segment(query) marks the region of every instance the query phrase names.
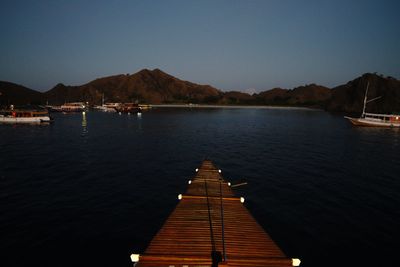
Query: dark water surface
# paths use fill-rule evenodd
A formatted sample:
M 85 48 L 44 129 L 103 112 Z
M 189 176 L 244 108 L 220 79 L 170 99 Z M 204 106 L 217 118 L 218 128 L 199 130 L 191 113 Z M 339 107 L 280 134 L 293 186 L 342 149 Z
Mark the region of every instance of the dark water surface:
M 81 114 L 55 114 L 55 123 L 47 126 L 21 125 L 0 125 L 0 266 L 131 266 L 129 254 L 143 251 L 178 202 L 176 196 L 186 190 L 187 182 L 205 157 L 209 157 L 221 169 L 226 180 L 233 181 L 245 178 L 250 184 L 237 190 L 237 194 L 246 198 L 245 205 L 288 256 L 302 258 L 302 266 L 347 266 L 350 260 L 354 266 L 365 266 L 377 260 L 382 262 L 374 266 L 397 266 L 400 234 L 400 131 L 393 129 L 355 128 L 341 116 L 313 110 L 269 109 L 153 109 L 140 117 L 96 112 Z

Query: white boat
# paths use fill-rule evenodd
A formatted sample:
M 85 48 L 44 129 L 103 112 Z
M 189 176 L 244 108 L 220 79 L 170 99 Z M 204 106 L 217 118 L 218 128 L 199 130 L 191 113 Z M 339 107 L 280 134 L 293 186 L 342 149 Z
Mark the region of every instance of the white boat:
M 117 110 L 121 104 L 122 103 L 105 103 L 104 100 L 104 95 L 103 93 L 102 100 L 102 105 L 100 106 L 94 106 L 94 110 L 95 109 L 105 112 L 116 112 Z
M 79 112 L 84 111 L 86 107 L 84 103 L 82 102 L 72 102 L 70 103 L 65 103 L 65 104 L 61 106 L 61 111 L 66 112 Z
M 365 112 L 366 108 L 366 104 L 370 102 L 378 99 L 382 97 L 377 97 L 368 101 L 367 98 L 369 84 L 368 82 L 364 99 L 363 110 L 361 117 L 357 118 L 350 117 L 346 116 L 344 117 L 347 119 L 354 125 L 360 126 L 379 127 L 400 127 L 400 114 L 387 114 L 369 113 Z
M 147 110 L 152 108 L 152 106 L 148 104 L 139 104 L 139 106 L 141 109 L 142 110 Z
M 95 106 L 94 108 L 104 112 L 116 112 L 118 107 L 122 104 L 120 103 L 106 103 L 101 106 Z
M 50 112 L 62 112 L 61 106 L 46 105 L 45 108 Z
M 52 120 L 47 110 L 29 110 L 10 109 L 6 110 L 1 110 L 0 113 L 0 122 L 5 123 L 48 123 L 52 121 Z

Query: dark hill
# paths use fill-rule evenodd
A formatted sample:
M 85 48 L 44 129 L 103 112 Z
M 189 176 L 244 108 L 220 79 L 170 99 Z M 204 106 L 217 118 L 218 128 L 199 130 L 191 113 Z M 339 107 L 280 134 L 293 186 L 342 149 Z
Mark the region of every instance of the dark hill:
M 219 104 L 230 105 L 239 105 L 237 104 L 244 105 L 254 104 L 254 98 L 251 94 L 235 91 L 224 92 L 219 102 Z
M 64 84 L 60 83 L 59 83 L 52 89 L 43 94 L 46 100 L 49 104 L 62 104 L 66 102 L 73 102 L 69 100 L 75 100 L 79 99 L 79 101 L 81 101 L 80 99 L 81 93 L 78 86 L 65 86 Z
M 39 104 L 43 101 L 43 97 L 42 93 L 36 91 L 25 87 L 24 86 L 15 84 L 10 82 L 0 81 L 0 105 L 8 105 L 12 104 L 16 105 Z
M 309 85 L 297 87 L 290 91 L 289 90 L 289 94 L 291 97 L 291 101 L 288 102 L 294 101 L 291 103 L 310 106 L 317 105 L 315 106 L 320 106 L 324 104 L 331 96 L 331 91 L 329 88 L 319 85 L 313 84 L 309 84 Z
M 200 85 L 178 79 L 158 69 L 152 70 L 145 69 L 131 75 L 117 75 L 97 79 L 80 86 L 67 86 L 60 84 L 44 94 L 51 104 L 60 104 L 65 102 L 82 101 L 87 101 L 92 104 L 100 104 L 104 93 L 105 102 L 143 102 L 155 104 L 166 103 L 200 103 L 211 104 L 244 105 L 262 104 L 271 105 L 295 105 L 321 107 L 330 96 L 330 89 L 320 86 L 314 84 L 298 87 L 292 90 L 282 89 L 278 88 L 258 94 L 250 95 L 246 93 L 234 91 L 224 92 L 208 85 Z
M 255 95 L 256 101 L 258 104 L 273 105 L 287 105 L 298 106 L 319 107 L 323 107 L 331 95 L 331 90 L 326 87 L 314 84 L 297 87 L 291 90 L 284 89 L 280 88 L 276 88 L 266 91 L 260 93 Z
M 368 95 L 369 99 L 379 96 L 383 97 L 368 104 L 367 111 L 371 112 L 388 113 L 400 112 L 400 81 L 390 77 L 385 77 L 374 74 L 365 74 L 343 85 L 331 89 L 315 84 L 311 84 L 290 89 L 277 88 L 251 95 L 238 91 L 223 92 L 209 85 L 201 85 L 178 79 L 158 69 L 150 70 L 144 69 L 134 74 L 117 75 L 100 78 L 79 86 L 67 86 L 60 83 L 44 94 L 19 85 L 7 82 L 0 82 L 0 104 L 43 104 L 48 103 L 54 105 L 69 102 L 88 102 L 92 105 L 101 104 L 103 96 L 106 102 L 134 102 L 155 104 L 168 103 L 179 103 L 183 104 L 190 103 L 218 104 L 233 105 L 264 105 L 297 106 L 324 108 L 329 111 L 337 111 L 349 113 L 361 113 L 367 81 L 371 85 Z
M 50 103 L 58 103 L 78 101 L 87 101 L 93 104 L 101 104 L 103 94 L 106 102 L 143 102 L 155 104 L 164 103 L 203 103 L 213 98 L 218 99 L 222 92 L 215 88 L 208 85 L 200 85 L 178 79 L 158 69 L 152 70 L 145 69 L 131 75 L 116 75 L 97 79 L 81 86 L 74 87 L 58 85 L 49 91 L 45 93 Z
M 273 100 L 277 97 L 285 97 L 286 94 L 288 90 L 287 89 L 277 88 L 273 88 L 273 89 L 261 92 L 256 96 L 259 97 L 267 101 L 275 101 Z
M 372 99 L 376 97 L 383 96 L 379 99 L 371 102 L 367 104 L 366 109 L 367 112 L 378 113 L 385 113 L 387 114 L 400 112 L 400 81 L 391 77 L 385 77 L 369 73 L 367 73 L 353 80 L 344 85 L 341 85 L 332 89 L 332 95 L 327 104 L 326 108 L 328 111 L 332 111 L 361 114 L 363 106 L 363 102 L 367 84 L 369 82 L 368 99 Z

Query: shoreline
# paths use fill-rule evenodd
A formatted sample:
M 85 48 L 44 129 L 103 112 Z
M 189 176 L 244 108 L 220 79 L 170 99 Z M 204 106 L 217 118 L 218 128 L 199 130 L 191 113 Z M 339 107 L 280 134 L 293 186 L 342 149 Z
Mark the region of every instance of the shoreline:
M 322 109 L 306 107 L 301 107 L 281 106 L 277 106 L 255 105 L 218 105 L 196 104 L 150 104 L 151 107 L 156 108 L 216 108 L 237 109 L 280 109 L 301 110 L 322 110 Z

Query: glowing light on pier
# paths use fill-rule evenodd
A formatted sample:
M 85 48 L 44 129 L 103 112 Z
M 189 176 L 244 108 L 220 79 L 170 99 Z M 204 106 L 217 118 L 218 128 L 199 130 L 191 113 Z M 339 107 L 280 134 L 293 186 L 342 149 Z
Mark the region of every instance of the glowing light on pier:
M 135 263 L 139 261 L 139 256 L 141 255 L 137 254 L 131 254 L 130 257 L 132 262 Z
M 301 262 L 301 260 L 297 258 L 293 258 L 292 261 L 292 266 L 299 266 Z

